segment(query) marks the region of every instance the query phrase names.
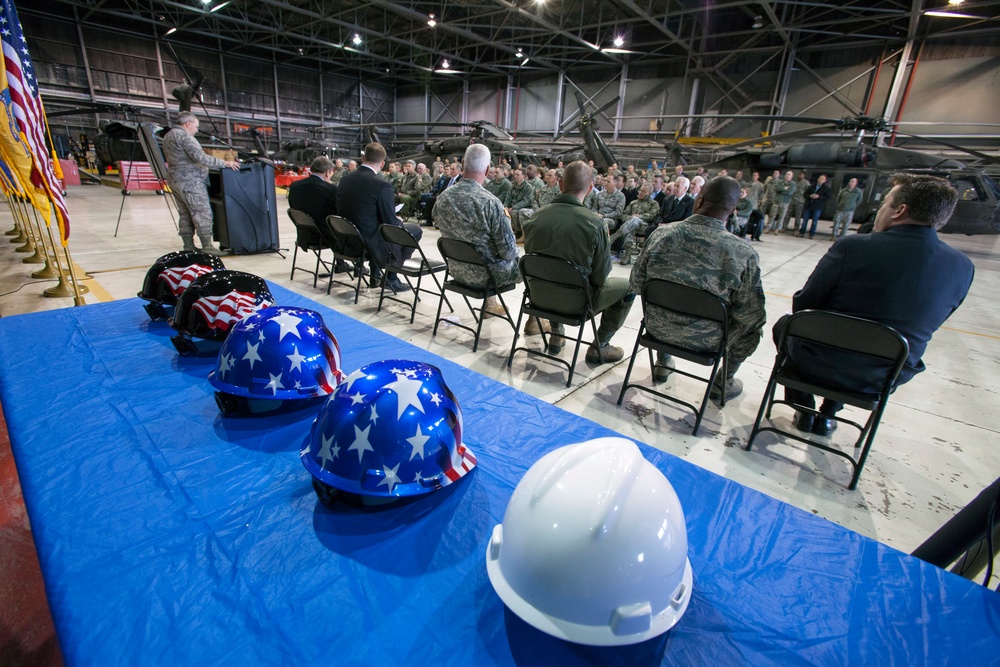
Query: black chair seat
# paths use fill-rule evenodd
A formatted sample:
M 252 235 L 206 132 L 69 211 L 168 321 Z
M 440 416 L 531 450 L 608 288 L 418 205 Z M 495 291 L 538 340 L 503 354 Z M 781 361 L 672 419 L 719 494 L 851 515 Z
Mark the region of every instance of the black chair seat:
M 331 237 L 335 260 L 340 260 L 346 262 L 353 267 L 349 272 L 356 282 L 348 283 L 333 278 L 334 274 L 331 270 L 326 293 L 329 295 L 333 282 L 354 290 L 354 303 L 357 304 L 362 283 L 370 287 L 370 282 L 363 274 L 362 267 L 369 258 L 368 250 L 363 238 L 352 222 L 340 216 L 330 215 L 319 227 L 320 231 Z
M 317 224 L 308 213 L 300 210 L 289 208 L 287 212 L 296 229 L 296 241 L 293 253 L 293 262 L 289 280 L 294 279 L 295 271 L 306 272 L 314 277 L 313 285 L 314 289 L 321 275 L 319 266 L 322 264 L 329 274 L 332 270 L 330 266 L 321 257 L 321 252 L 328 249 L 332 250 L 332 246 L 323 235 Z M 307 252 L 313 252 L 317 258 L 315 268 L 311 270 L 297 266 L 297 253 L 300 248 Z
M 441 237 L 438 241 L 438 247 L 446 266 L 434 327 L 432 335 L 436 336 L 439 324 L 442 320 L 441 311 L 446 299 L 445 292 L 450 291 L 460 294 L 465 301 L 476 323 L 475 329 L 457 322 L 449 322 L 453 326 L 464 329 L 474 334 L 473 352 L 477 351 L 483 323 L 486 317 L 486 304 L 489 297 L 496 296 L 507 314 L 498 317 L 508 322 L 511 326 L 515 326 L 504 301 L 502 294 L 514 289 L 514 284 L 499 286 L 484 257 L 474 245 L 466 241 Z M 448 277 L 455 263 L 481 267 L 487 278 L 486 286 L 480 288 L 466 285 Z M 471 298 L 483 300 L 477 312 L 469 300 Z
M 515 352 L 520 350 L 532 355 L 546 358 L 566 367 L 569 371 L 566 386 L 570 386 L 573 378 L 586 322 L 591 321 L 595 342 L 598 339 L 589 280 L 580 269 L 567 260 L 535 253 L 529 253 L 520 259 L 519 268 L 525 287 L 513 341 L 507 364 L 510 369 Z M 578 327 L 578 334 L 575 339 L 556 333 L 542 334 L 543 344 L 548 347 L 550 337 L 555 336 L 575 342 L 572 360 L 568 362 L 556 355 L 517 345 L 524 315 L 532 316 L 573 327 Z
M 788 316 L 778 342 L 778 352 L 757 417 L 745 448 L 749 452 L 758 433 L 769 431 L 823 450 L 848 460 L 853 472 L 848 488 L 855 489 L 872 446 L 883 413 L 908 354 L 908 344 L 905 338 L 893 329 L 881 323 L 832 312 L 806 310 Z M 819 379 L 811 377 L 806 379 L 790 360 L 789 351 L 793 342 L 823 346 L 856 361 L 849 364 L 856 369 L 884 368 L 880 393 L 848 391 L 838 386 L 824 385 Z M 770 419 L 773 405 L 786 405 L 821 418 L 833 419 L 857 428 L 860 432 L 852 448 L 862 450 L 857 458 L 842 450 L 772 425 L 760 426 L 764 418 Z M 823 414 L 814 409 L 774 398 L 778 384 L 870 411 L 868 419 L 863 425 L 842 417 Z
M 390 300 L 409 306 L 411 311 L 410 323 L 414 323 L 416 306 L 420 298 L 421 292 L 444 297 L 444 289 L 436 274 L 445 271 L 447 267 L 444 261 L 428 259 L 414 236 L 404 228 L 392 225 L 383 225 L 378 228 L 380 234 L 389 247 L 390 257 L 385 269 L 387 273 L 395 273 L 403 276 L 413 293 L 413 302 L 396 297 L 394 292 L 386 294 L 386 283 L 382 284 L 377 310 L 379 313 L 385 300 Z M 413 254 L 402 262 L 397 258 L 395 248 L 407 248 L 411 249 Z M 421 286 L 424 276 L 430 276 L 437 287 L 437 292 Z M 416 278 L 416 286 L 411 283 L 410 278 Z M 449 308 L 453 312 L 450 302 L 445 298 Z
M 697 435 L 709 401 L 712 386 L 720 369 L 723 377 L 727 377 L 728 361 L 725 354 L 728 340 L 728 310 L 725 303 L 717 296 L 709 292 L 666 280 L 653 279 L 647 281 L 643 287 L 642 300 L 644 316 L 642 320 L 617 403 L 621 407 L 627 389 L 634 388 L 684 406 L 696 413 L 696 419 L 692 434 Z M 651 371 L 655 364 L 652 352 L 657 351 L 703 366 L 711 366 L 711 372 L 707 378 L 676 368 L 671 372 L 707 383 L 701 404 L 697 406 L 680 398 L 641 384 L 629 382 L 639 348 L 644 346 L 649 352 Z M 719 328 L 720 337 L 717 349 L 709 351 L 692 349 L 663 341 L 650 334 L 646 328 L 646 318 L 650 308 L 657 308 L 680 315 L 709 321 Z M 724 407 L 726 403 L 724 391 L 720 399 L 720 406 Z

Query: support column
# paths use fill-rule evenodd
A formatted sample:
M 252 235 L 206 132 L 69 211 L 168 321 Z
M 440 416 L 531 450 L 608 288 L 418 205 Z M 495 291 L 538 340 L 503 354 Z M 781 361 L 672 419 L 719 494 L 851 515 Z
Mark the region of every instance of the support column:
M 277 65 L 275 55 L 272 53 L 272 67 L 274 87 L 275 103 L 276 131 L 276 139 L 279 150 L 282 142 L 281 114 L 280 109 L 280 102 L 278 80 Z
M 512 112 L 513 80 L 513 75 L 508 75 L 507 80 L 504 118 L 504 127 L 511 131 L 512 128 L 513 119 Z
M 898 112 L 899 106 L 906 85 L 907 77 L 907 73 L 913 54 L 915 41 L 911 39 L 906 42 L 894 75 L 890 89 L 882 114 L 885 119 L 893 119 Z
M 78 39 L 87 81 L 88 91 L 91 102 L 96 102 L 96 98 L 93 83 L 92 75 L 82 30 L 82 27 L 76 5 L 73 8 L 75 23 L 77 30 Z M 99 121 L 99 114 L 95 112 L 94 116 L 95 120 L 95 126 Z
M 224 55 L 221 40 L 217 40 L 217 47 L 219 55 L 220 77 L 223 99 L 223 103 L 224 115 L 226 126 L 225 134 L 227 143 L 232 143 L 232 124 L 230 116 L 230 112 L 228 102 L 228 90 L 226 80 L 226 71 L 224 61 Z
M 700 93 L 701 81 L 701 77 L 695 77 L 692 82 L 692 86 L 688 112 L 690 116 L 698 114 L 698 97 Z M 689 123 L 686 127 L 684 133 L 685 136 L 691 136 L 691 134 L 693 123 Z
M 158 76 L 161 88 L 161 92 L 166 118 L 166 124 L 169 128 L 171 124 L 171 117 L 166 89 L 165 78 L 162 61 L 160 39 L 157 35 L 155 25 L 152 32 L 155 48 L 158 70 Z
M 613 141 L 618 141 L 622 122 L 621 117 L 624 113 L 624 105 L 627 89 L 628 63 L 623 63 L 620 75 L 619 94 L 618 92 L 619 99 L 616 108 L 616 116 L 614 123 Z
M 462 123 L 467 123 L 469 118 L 468 108 L 469 96 L 469 82 L 467 78 L 463 80 L 463 84 L 462 105 L 460 118 Z
M 565 84 L 565 70 L 560 70 L 558 74 L 555 114 L 553 128 L 553 139 L 558 137 L 561 125 L 564 106 Z
M 776 101 L 776 111 L 777 115 L 783 115 L 792 72 L 796 56 L 794 47 L 789 46 L 786 49 L 787 56 L 785 60 L 785 66 L 781 76 L 781 82 Z M 772 121 L 772 133 L 777 133 L 782 125 L 782 121 Z

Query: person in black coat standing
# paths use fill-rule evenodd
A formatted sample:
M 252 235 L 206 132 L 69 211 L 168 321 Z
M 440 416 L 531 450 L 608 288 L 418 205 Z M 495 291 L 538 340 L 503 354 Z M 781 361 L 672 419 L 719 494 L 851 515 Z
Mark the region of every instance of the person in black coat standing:
M 423 233 L 418 224 L 403 224 L 395 214 L 393 190 L 391 184 L 379 175 L 386 158 L 386 151 L 379 143 L 370 143 L 365 147 L 362 165 L 357 170 L 346 175 L 341 180 L 338 195 L 339 214 L 354 224 L 363 238 L 371 258 L 370 266 L 373 282 L 380 277 L 390 255 L 401 261 L 409 258 L 413 251 L 386 244 L 378 230 L 380 225 L 389 224 L 405 228 L 418 242 Z M 405 291 L 405 287 L 394 273 L 386 273 L 384 279 L 386 286 L 396 292 Z
M 829 185 L 825 173 L 818 176 L 816 184 L 809 187 L 805 190 L 804 206 L 798 237 L 803 237 L 806 233 L 807 225 L 811 220 L 811 226 L 808 233 L 811 239 L 815 234 L 820 216 L 824 210 L 831 193 L 831 189 Z

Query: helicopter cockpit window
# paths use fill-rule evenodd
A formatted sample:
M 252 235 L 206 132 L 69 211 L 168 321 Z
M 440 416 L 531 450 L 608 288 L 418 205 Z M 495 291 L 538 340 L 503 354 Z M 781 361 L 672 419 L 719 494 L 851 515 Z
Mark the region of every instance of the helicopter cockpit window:
M 979 192 L 974 182 L 966 178 L 951 178 L 951 182 L 958 192 L 961 201 L 981 201 L 985 198 Z

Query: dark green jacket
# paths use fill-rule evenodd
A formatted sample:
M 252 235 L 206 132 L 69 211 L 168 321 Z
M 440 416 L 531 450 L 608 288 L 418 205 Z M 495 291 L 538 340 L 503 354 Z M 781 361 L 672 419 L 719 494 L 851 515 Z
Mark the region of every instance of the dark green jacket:
M 537 211 L 524 227 L 525 239 L 524 248 L 527 253 L 533 252 L 566 259 L 583 271 L 595 291 L 604 285 L 611 268 L 608 230 L 601 217 L 583 206 L 577 198 L 571 195 L 559 194 L 545 207 Z

